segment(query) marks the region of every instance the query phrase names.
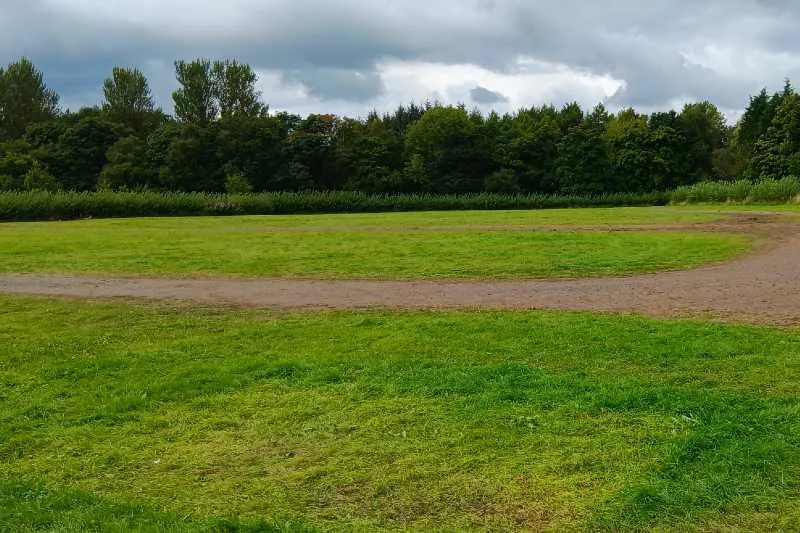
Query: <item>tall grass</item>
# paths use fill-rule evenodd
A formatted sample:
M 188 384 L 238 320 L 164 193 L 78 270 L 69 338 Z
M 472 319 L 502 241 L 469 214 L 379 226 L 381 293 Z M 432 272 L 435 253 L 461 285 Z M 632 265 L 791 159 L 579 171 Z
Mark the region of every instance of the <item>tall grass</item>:
M 455 195 L 416 194 L 394 195 L 370 195 L 358 192 L 342 191 L 314 192 L 280 192 L 249 194 L 231 194 L 160 192 L 51 192 L 41 191 L 19 192 L 0 192 L 0 221 L 65 220 L 87 218 L 112 218 L 158 216 L 203 216 L 381 212 L 404 211 L 537 209 L 584 207 L 650 206 L 674 203 L 788 203 L 800 197 L 800 178 L 789 177 L 781 179 L 766 179 L 754 182 L 744 180 L 723 182 L 703 182 L 679 188 L 672 192 L 634 193 L 621 193 L 597 195 L 508 195 L 487 193 Z
M 670 198 L 667 193 L 625 194 L 611 194 L 592 196 L 471 194 L 465 195 L 443 195 L 421 194 L 399 195 L 369 195 L 357 192 L 310 192 L 300 193 L 284 192 L 232 195 L 195 193 L 145 192 L 34 192 L 0 192 L 0 221 L 62 220 L 88 218 L 140 217 L 149 216 L 261 215 L 272 214 L 387 212 L 396 211 L 534 209 L 578 207 L 601 207 L 652 205 L 665 205 Z
M 800 194 L 800 180 L 794 176 L 780 179 L 764 179 L 754 182 L 744 180 L 721 182 L 703 182 L 692 185 L 680 187 L 671 194 L 672 203 L 734 203 L 771 204 L 793 202 Z

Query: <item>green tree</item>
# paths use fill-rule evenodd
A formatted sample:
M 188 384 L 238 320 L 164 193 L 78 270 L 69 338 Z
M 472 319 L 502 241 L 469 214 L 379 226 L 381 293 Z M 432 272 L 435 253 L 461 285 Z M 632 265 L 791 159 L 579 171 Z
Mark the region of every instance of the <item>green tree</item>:
M 227 60 L 213 62 L 211 75 L 213 80 L 214 94 L 217 101 L 217 106 L 222 118 L 239 117 L 258 117 L 266 114 L 267 108 L 260 100 L 261 94 L 256 88 L 257 76 L 249 65 L 240 63 L 236 61 Z
M 216 96 L 217 88 L 212 72 L 211 62 L 207 60 L 195 60 L 191 62 L 181 60 L 175 62 L 176 78 L 180 86 L 173 94 L 175 113 L 178 120 L 191 124 L 202 126 L 216 119 L 219 111 Z
M 147 159 L 158 171 L 158 181 L 164 189 L 171 190 L 196 192 L 224 192 L 225 175 L 217 155 L 219 126 L 216 122 L 204 126 L 188 123 L 168 123 L 163 125 L 148 137 Z
M 789 176 L 800 176 L 800 95 L 793 94 L 784 97 L 767 132 L 756 142 L 750 163 L 749 172 L 751 176 L 763 178 L 777 178 Z
M 483 189 L 484 181 L 491 170 L 491 160 L 481 122 L 478 118 L 469 115 L 463 107 L 435 107 L 425 112 L 419 121 L 409 127 L 406 136 L 406 152 L 409 157 L 407 176 L 421 191 L 439 193 L 478 192 Z
M 246 176 L 253 188 L 258 191 L 279 189 L 278 177 L 286 174 L 287 160 L 287 129 L 284 122 L 278 117 L 262 117 L 232 116 L 232 117 L 220 119 L 217 140 L 217 158 L 225 175 L 240 174 Z
M 714 178 L 714 155 L 716 151 L 722 149 L 727 143 L 728 130 L 725 117 L 714 105 L 707 101 L 685 105 L 679 117 L 681 127 L 687 143 L 687 149 L 684 155 L 688 173 L 687 179 L 692 182 Z
M 604 134 L 606 125 L 610 118 L 604 106 L 598 105 L 584 120 L 570 127 L 559 143 L 556 164 L 556 175 L 560 191 L 569 194 L 596 194 L 618 190 L 618 186 L 611 171 Z
M 24 188 L 24 176 L 38 163 L 31 153 L 33 149 L 28 142 L 19 139 L 0 144 L 0 178 L 0 190 L 20 190 Z
M 147 78 L 140 70 L 133 68 L 114 67 L 111 77 L 105 80 L 103 88 L 104 96 L 103 109 L 111 120 L 126 126 L 136 133 L 148 130 L 158 119 L 154 102 Z
M 540 192 L 551 193 L 557 190 L 555 166 L 559 145 L 562 135 L 558 112 L 550 106 L 521 110 L 513 119 L 506 149 L 506 160 L 501 162 L 500 166 L 512 169 L 522 190 L 528 193 Z
M 147 155 L 147 141 L 139 136 L 130 135 L 120 139 L 110 147 L 107 153 L 107 162 L 100 175 L 98 188 L 116 190 L 120 189 L 131 190 L 146 188 L 159 188 L 157 169 L 150 164 Z
M 337 134 L 334 147 L 335 169 L 345 189 L 374 193 L 401 192 L 402 183 L 399 177 L 403 166 L 402 155 L 402 139 L 377 114 L 372 113 L 365 122 L 349 119 L 343 120 Z
M 21 138 L 28 126 L 54 118 L 59 112 L 59 97 L 54 91 L 46 86 L 42 72 L 38 70 L 32 62 L 25 57 L 8 65 L 6 69 L 0 68 L 0 141 Z
M 334 143 L 342 123 L 341 119 L 334 115 L 323 115 L 311 114 L 288 133 L 287 150 L 288 166 L 285 174 L 279 177 L 280 189 L 287 190 L 300 190 L 310 188 L 326 190 L 340 189 L 344 185 L 336 171 L 334 160 Z
M 92 112 L 81 118 L 65 131 L 51 149 L 55 152 L 51 158 L 56 160 L 57 174 L 50 168 L 46 169 L 54 174 L 61 187 L 66 190 L 75 190 L 80 191 L 96 189 L 100 173 L 107 163 L 106 155 L 109 150 L 121 137 L 121 132 L 118 125 L 109 121 L 99 112 Z

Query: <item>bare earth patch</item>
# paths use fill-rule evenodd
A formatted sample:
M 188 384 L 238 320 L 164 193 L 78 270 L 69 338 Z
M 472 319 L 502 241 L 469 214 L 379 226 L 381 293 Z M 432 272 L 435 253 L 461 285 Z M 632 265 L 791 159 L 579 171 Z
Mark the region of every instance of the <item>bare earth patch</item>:
M 390 308 L 397 309 L 446 308 L 507 309 L 548 309 L 638 313 L 654 316 L 708 315 L 752 322 L 785 325 L 800 324 L 800 226 L 785 218 L 761 214 L 735 216 L 727 221 L 690 225 L 693 230 L 749 233 L 757 238 L 757 250 L 735 260 L 685 271 L 633 276 L 572 280 L 550 280 L 471 282 L 405 281 L 329 281 L 274 279 L 119 279 L 58 275 L 0 275 L 0 292 L 92 298 L 118 297 L 190 301 L 203 303 L 289 309 L 305 308 L 316 309 Z M 600 226 L 601 230 L 638 230 L 638 226 Z M 658 226 L 662 229 L 687 229 L 686 225 Z

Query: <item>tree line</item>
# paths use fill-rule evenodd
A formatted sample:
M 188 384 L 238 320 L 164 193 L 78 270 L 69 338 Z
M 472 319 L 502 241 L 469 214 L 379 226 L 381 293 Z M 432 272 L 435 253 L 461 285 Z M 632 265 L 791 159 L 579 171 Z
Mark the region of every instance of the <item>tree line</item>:
M 0 69 L 0 190 L 155 190 L 216 192 L 350 190 L 372 193 L 473 193 L 477 192 L 575 194 L 662 191 L 707 180 L 800 176 L 800 96 L 788 82 L 782 91 L 771 95 L 765 90 L 751 99 L 739 123 L 729 126 L 721 112 L 710 102 L 688 103 L 682 109 L 643 115 L 630 108 L 612 115 L 602 104 L 586 111 L 575 102 L 559 108 L 549 105 L 521 109 L 512 114 L 482 114 L 463 105 L 411 104 L 382 115 L 374 112 L 361 120 L 327 114 L 296 115 L 270 112 L 257 89 L 257 77 L 251 66 L 230 60 L 175 61 L 177 89 L 172 95 L 174 114 L 169 116 L 156 106 L 146 76 L 136 68 L 115 67 L 103 84 L 103 105 L 66 112 L 59 107 L 59 96 L 46 85 L 43 73 L 25 57 Z

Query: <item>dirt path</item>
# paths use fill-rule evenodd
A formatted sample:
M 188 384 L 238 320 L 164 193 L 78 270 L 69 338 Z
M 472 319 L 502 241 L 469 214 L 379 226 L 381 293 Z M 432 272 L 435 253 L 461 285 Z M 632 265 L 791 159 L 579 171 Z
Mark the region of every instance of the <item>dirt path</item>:
M 271 308 L 403 308 L 559 309 L 640 313 L 653 316 L 709 315 L 761 323 L 792 325 L 800 324 L 800 226 L 772 217 L 751 215 L 726 222 L 705 225 L 706 229 L 716 231 L 747 231 L 760 239 L 757 250 L 731 262 L 684 271 L 625 277 L 570 280 L 491 282 L 379 281 L 331 281 L 268 279 L 209 279 L 195 280 L 173 279 L 119 279 L 70 276 L 0 275 L 0 292 L 92 298 L 121 297 L 174 300 Z

